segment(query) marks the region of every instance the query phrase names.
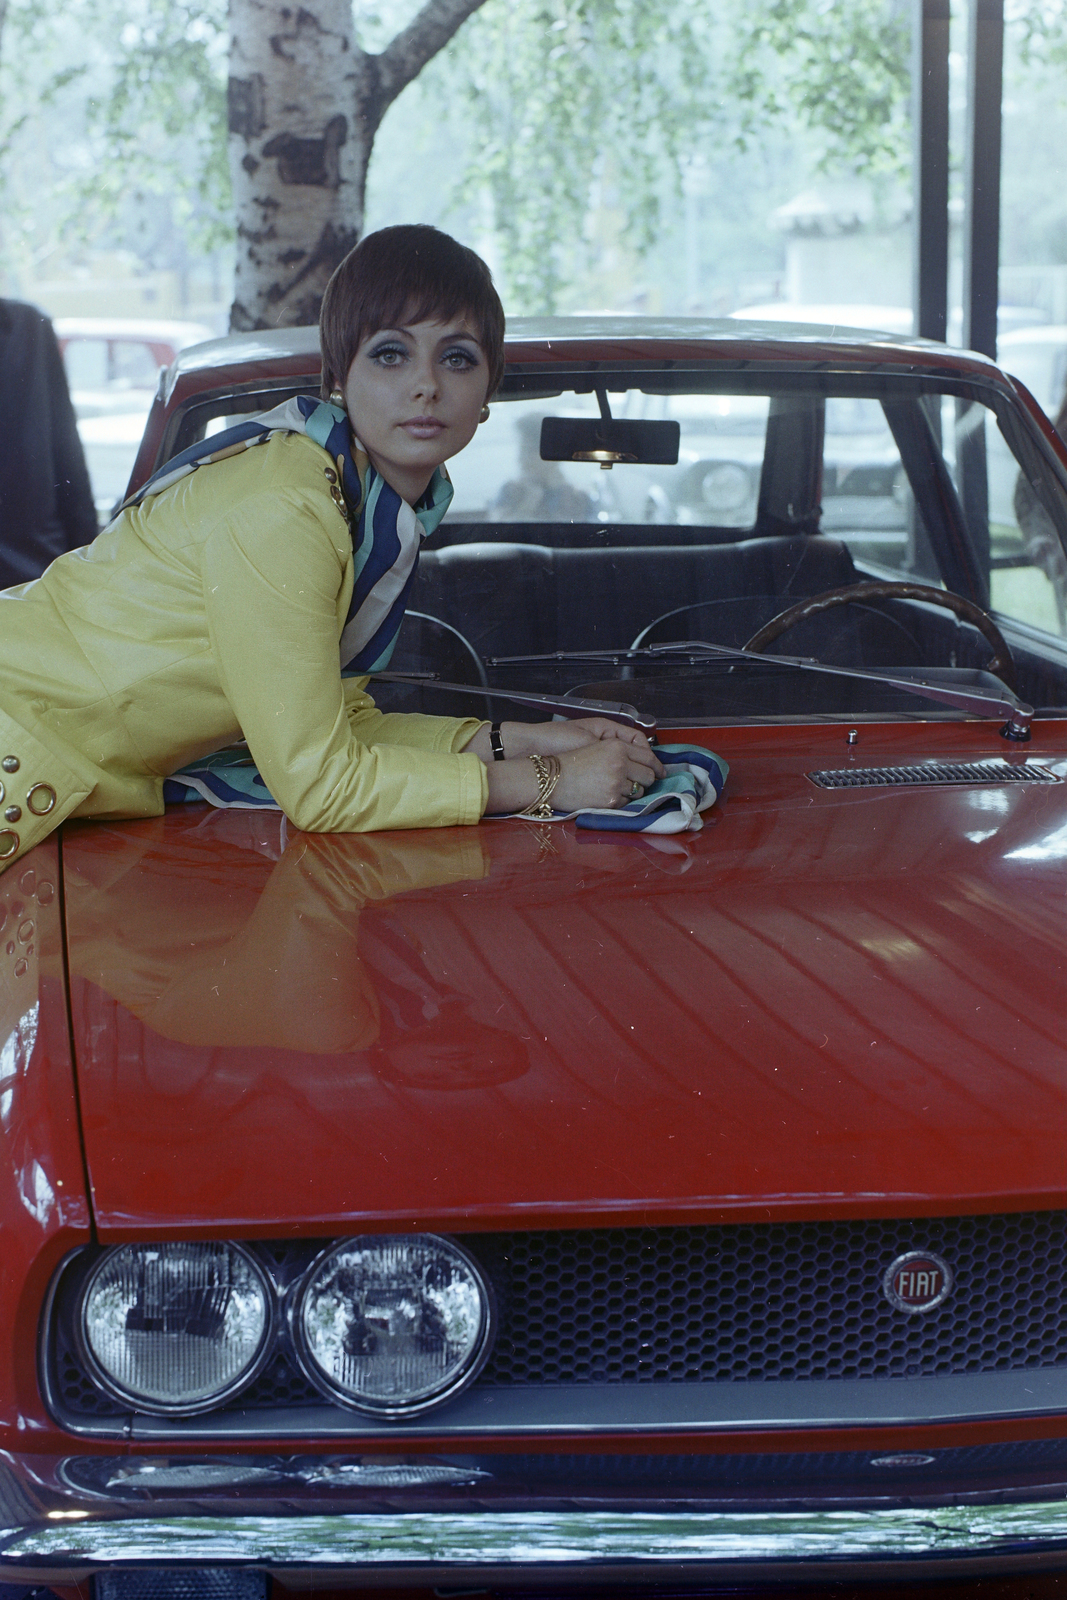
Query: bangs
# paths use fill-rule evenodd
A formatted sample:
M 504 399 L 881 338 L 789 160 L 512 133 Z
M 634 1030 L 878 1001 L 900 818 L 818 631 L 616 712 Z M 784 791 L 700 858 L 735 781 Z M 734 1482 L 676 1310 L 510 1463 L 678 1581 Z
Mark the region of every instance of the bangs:
M 323 357 L 323 396 L 344 383 L 359 346 L 380 330 L 428 320 L 447 322 L 463 314 L 469 318 L 490 368 L 489 394 L 497 388 L 503 371 L 504 313 L 487 265 L 471 250 L 435 228 L 418 225 L 389 228 L 366 237 L 340 264 L 326 289 L 320 321 Z

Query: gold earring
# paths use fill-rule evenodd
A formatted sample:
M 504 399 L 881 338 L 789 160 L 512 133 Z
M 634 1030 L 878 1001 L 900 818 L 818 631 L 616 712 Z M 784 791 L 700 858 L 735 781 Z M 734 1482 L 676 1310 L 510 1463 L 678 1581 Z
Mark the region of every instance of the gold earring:
M 343 392 L 336 386 L 330 393 L 329 399 L 330 403 L 342 409 L 345 409 L 345 398 Z
M 483 423 L 488 420 L 490 413 L 490 408 L 488 404 L 484 404 L 479 416 L 479 422 Z

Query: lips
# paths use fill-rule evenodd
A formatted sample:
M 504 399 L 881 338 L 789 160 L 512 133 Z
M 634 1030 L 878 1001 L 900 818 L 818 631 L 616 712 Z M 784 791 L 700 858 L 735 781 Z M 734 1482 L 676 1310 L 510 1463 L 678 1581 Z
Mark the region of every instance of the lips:
M 413 437 L 419 439 L 429 439 L 435 437 L 445 430 L 446 424 L 437 418 L 431 417 L 416 417 L 401 424 L 402 429 Z

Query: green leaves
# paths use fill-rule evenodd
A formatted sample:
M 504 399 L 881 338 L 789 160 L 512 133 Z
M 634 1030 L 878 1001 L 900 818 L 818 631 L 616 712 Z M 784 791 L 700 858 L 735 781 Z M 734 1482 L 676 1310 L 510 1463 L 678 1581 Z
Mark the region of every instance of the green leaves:
M 189 243 L 207 249 L 229 236 L 232 224 L 225 128 L 226 0 L 68 0 L 61 17 L 43 10 L 31 0 L 10 0 L 0 70 L 9 145 L 25 123 L 50 107 L 51 180 L 49 186 L 53 225 L 63 234 L 90 241 L 107 235 L 119 214 L 142 196 L 164 201 Z
M 689 160 L 714 160 L 717 149 L 757 143 L 770 124 L 800 125 L 821 137 L 823 165 L 897 173 L 907 164 L 910 33 L 906 0 L 718 0 L 695 5 L 676 0 L 490 0 L 465 29 L 463 57 L 453 67 L 470 101 L 483 144 L 466 181 L 467 195 L 488 188 L 514 299 L 530 310 L 552 311 L 584 252 L 593 246 L 589 230 L 615 215 L 620 246 L 640 254 L 656 239 L 665 202 L 679 190 Z
M 909 155 L 910 11 L 904 0 L 757 0 L 738 10 L 728 85 L 744 109 L 742 138 L 756 138 L 767 119 L 796 114 L 806 126 L 824 136 L 823 165 L 844 164 L 881 171 L 902 171 Z
M 490 0 L 466 27 L 451 73 L 467 95 L 482 144 L 465 184 L 468 195 L 487 189 L 515 298 L 530 310 L 551 311 L 589 244 L 590 216 L 618 213 L 622 245 L 641 253 L 655 239 L 663 190 L 677 184 L 682 160 L 723 118 L 713 90 L 716 52 L 723 46 L 723 31 L 709 7 L 664 0 Z
M 226 148 L 226 12 L 224 0 L 137 0 L 134 5 L 115 6 L 114 0 L 80 0 L 87 11 L 95 12 L 94 25 L 115 42 L 108 91 L 90 106 L 90 126 L 101 145 L 106 165 L 120 170 L 123 187 L 170 196 L 188 233 L 205 249 L 229 236 L 231 203 Z
M 500 244 L 512 302 L 528 310 L 553 311 L 592 256 L 643 254 L 658 237 L 690 166 L 708 168 L 733 147 L 758 146 L 770 127 L 813 139 L 824 166 L 875 173 L 900 173 L 908 161 L 909 0 L 485 0 L 433 66 L 444 95 L 442 115 L 461 97 L 475 131 L 475 153 L 459 191 L 488 215 Z M 83 96 L 84 147 L 63 181 L 83 232 L 90 233 L 137 194 L 163 197 L 192 242 L 209 247 L 234 233 L 226 145 L 226 0 L 67 0 L 61 19 L 41 10 L 36 0 L 8 0 L 4 72 L 14 82 L 22 49 L 58 65 L 21 105 L 16 93 L 4 107 L 9 132 L 43 94 L 57 104 Z M 375 53 L 435 0 L 353 0 L 359 44 Z M 1065 0 L 1014 0 L 1029 19 L 1033 49 L 1063 50 Z M 359 107 L 323 108 L 323 122 L 333 110 L 353 118 Z

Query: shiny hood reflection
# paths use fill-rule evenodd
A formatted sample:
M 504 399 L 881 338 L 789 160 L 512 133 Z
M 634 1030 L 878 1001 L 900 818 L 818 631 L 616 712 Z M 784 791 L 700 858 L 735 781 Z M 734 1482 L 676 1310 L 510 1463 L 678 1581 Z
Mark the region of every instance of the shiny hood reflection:
M 200 816 L 165 855 L 156 852 L 151 829 L 114 830 L 78 851 L 67 885 L 72 905 L 72 972 L 97 985 L 164 1040 L 200 1047 L 293 1049 L 322 1056 L 361 1051 L 384 1079 L 440 1090 L 509 1080 L 527 1070 L 526 1054 L 515 1037 L 472 1014 L 464 997 L 428 965 L 402 920 L 359 925 L 364 908 L 400 895 L 485 877 L 489 861 L 474 830 L 355 836 L 295 834 L 278 817 L 235 812 Z
M 723 1218 L 981 1213 L 1062 1205 L 1067 1175 L 1059 1133 L 1067 1103 L 1067 930 L 1060 863 L 1027 853 L 1064 827 L 1063 782 L 1014 788 L 1001 806 L 975 805 L 971 788 L 820 792 L 803 776 L 816 762 L 802 759 L 743 764 L 724 813 L 675 856 L 635 841 L 506 823 L 426 834 L 284 840 L 259 817 L 195 812 L 130 826 L 70 829 L 65 846 L 74 1028 L 85 1138 L 98 1226 L 145 1238 L 247 1225 L 263 1236 L 499 1226 Z M 996 829 L 979 843 L 969 837 L 980 817 Z

